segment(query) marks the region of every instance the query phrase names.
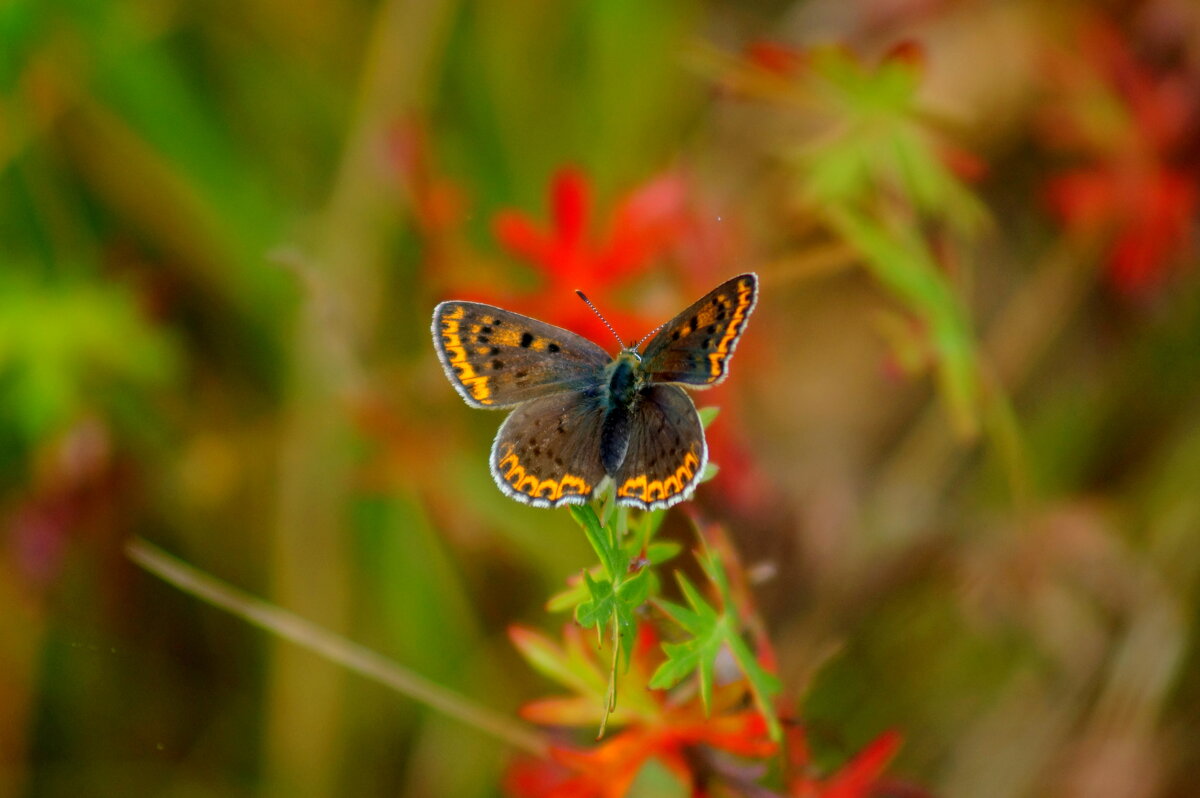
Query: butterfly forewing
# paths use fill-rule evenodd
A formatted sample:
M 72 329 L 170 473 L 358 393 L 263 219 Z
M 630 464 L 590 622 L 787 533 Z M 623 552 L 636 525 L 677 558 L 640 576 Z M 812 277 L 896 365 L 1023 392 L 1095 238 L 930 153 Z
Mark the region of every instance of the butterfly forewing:
M 570 331 L 515 313 L 484 304 L 462 301 L 446 301 L 435 307 L 432 328 L 434 344 L 447 377 L 467 403 L 475 407 L 502 408 L 558 392 L 578 389 L 595 384 L 599 372 L 612 358 L 600 346 Z
M 687 498 L 695 487 L 707 462 L 707 448 L 699 416 L 690 398 L 681 388 L 673 385 L 656 385 L 643 389 L 641 398 L 632 411 L 629 444 L 624 460 L 614 477 L 618 503 L 645 509 L 656 509 L 669 507 Z
M 757 276 L 748 272 L 725 282 L 666 324 L 650 341 L 643 352 L 642 366 L 651 381 L 683 383 L 693 387 L 707 387 L 720 382 L 727 374 L 728 362 L 754 308 L 757 297 Z
M 520 406 L 507 418 L 497 434 L 491 453 L 491 472 L 497 484 L 505 494 L 522 502 L 542 507 L 586 502 L 605 475 L 598 444 L 605 411 L 596 397 L 580 392 L 567 392 L 535 399 Z

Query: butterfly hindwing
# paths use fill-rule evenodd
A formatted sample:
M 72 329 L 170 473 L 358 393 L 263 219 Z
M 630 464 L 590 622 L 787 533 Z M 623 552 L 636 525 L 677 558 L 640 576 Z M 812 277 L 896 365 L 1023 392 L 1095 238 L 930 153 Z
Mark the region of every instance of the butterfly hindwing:
M 719 383 L 727 374 L 728 362 L 754 308 L 757 297 L 757 277 L 751 272 L 726 281 L 669 322 L 650 340 L 642 354 L 642 366 L 651 381 L 683 383 L 693 387 L 706 387 Z
M 490 458 L 491 472 L 497 484 L 505 494 L 524 503 L 547 507 L 586 502 L 605 475 L 600 456 L 599 442 L 605 410 L 595 396 L 573 391 L 546 396 L 526 402 L 512 412 L 502 425 L 494 441 Z
M 707 461 L 707 448 L 699 416 L 691 399 L 682 389 L 674 385 L 653 385 L 641 390 L 640 400 L 632 410 L 628 448 L 623 461 L 614 477 L 617 503 L 644 509 L 656 509 L 669 507 L 687 498 L 698 483 Z
M 595 382 L 598 373 L 612 358 L 600 346 L 570 331 L 515 313 L 484 304 L 462 301 L 446 301 L 434 309 L 432 328 L 434 344 L 448 379 L 469 405 L 484 408 L 508 407 L 556 392 L 575 390 Z

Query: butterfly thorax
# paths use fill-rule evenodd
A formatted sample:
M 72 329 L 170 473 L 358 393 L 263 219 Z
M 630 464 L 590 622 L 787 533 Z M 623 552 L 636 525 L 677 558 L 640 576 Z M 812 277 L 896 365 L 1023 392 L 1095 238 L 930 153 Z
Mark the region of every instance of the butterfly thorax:
M 623 463 L 629 446 L 630 424 L 644 381 L 640 355 L 633 351 L 623 350 L 604 370 L 604 390 L 606 413 L 601 432 L 601 460 L 608 474 L 614 475 Z

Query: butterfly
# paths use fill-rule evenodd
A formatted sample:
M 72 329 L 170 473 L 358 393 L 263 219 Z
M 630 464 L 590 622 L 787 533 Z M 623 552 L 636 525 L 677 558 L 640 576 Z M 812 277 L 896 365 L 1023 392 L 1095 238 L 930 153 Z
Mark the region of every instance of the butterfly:
M 681 386 L 697 389 L 713 386 L 727 377 L 728 363 L 757 301 L 758 276 L 749 272 L 726 281 L 651 334 L 644 349 L 637 351 L 643 341 L 622 348 L 615 357 L 586 337 L 529 317 L 485 304 L 453 300 L 440 303 L 433 312 L 432 340 L 449 381 L 470 407 L 513 409 L 496 434 L 490 453 L 490 471 L 502 493 L 537 508 L 587 503 L 607 476 L 614 482 L 616 503 L 648 510 L 669 507 L 691 496 L 709 458 L 702 424 L 693 402 Z

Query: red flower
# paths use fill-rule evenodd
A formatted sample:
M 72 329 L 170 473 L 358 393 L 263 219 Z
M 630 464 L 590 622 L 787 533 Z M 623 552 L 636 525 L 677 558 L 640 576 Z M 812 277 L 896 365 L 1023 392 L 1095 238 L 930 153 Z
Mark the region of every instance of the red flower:
M 526 760 L 518 762 L 510 771 L 507 786 L 512 795 L 551 798 L 619 798 L 624 795 L 644 765 L 653 759 L 659 763 L 700 796 L 704 781 L 697 772 L 693 750 L 704 746 L 742 757 L 763 758 L 773 754 L 778 746 L 768 738 L 765 720 L 757 712 L 751 711 L 705 717 L 697 699 L 681 707 L 666 711 L 658 723 L 634 725 L 591 750 L 551 747 L 551 760 Z
M 1197 187 L 1192 177 L 1155 163 L 1117 157 L 1088 169 L 1075 170 L 1052 180 L 1047 187 L 1047 196 L 1052 207 L 1069 228 L 1083 233 L 1111 229 L 1112 241 L 1106 258 L 1110 277 L 1116 288 L 1125 293 L 1138 293 L 1156 284 L 1161 280 L 1168 265 L 1187 244 L 1190 227 L 1197 208 Z
M 1196 131 L 1197 97 L 1178 80 L 1156 77 L 1136 61 L 1118 30 L 1098 22 L 1083 30 L 1081 48 L 1090 72 L 1083 76 L 1069 68 L 1058 71 L 1069 101 L 1047 112 L 1049 142 L 1079 151 L 1092 159 L 1088 165 L 1068 171 L 1048 182 L 1045 193 L 1052 210 L 1072 232 L 1084 235 L 1107 234 L 1110 245 L 1106 257 L 1110 280 L 1123 293 L 1138 293 L 1160 283 L 1172 261 L 1182 261 L 1188 247 L 1190 229 L 1200 204 L 1196 171 L 1183 165 L 1186 159 L 1195 157 Z
M 711 773 L 698 766 L 705 750 L 717 750 L 740 757 L 759 759 L 772 756 L 779 748 L 769 737 L 766 721 L 756 710 L 737 709 L 745 693 L 743 684 L 734 683 L 715 689 L 711 714 L 706 714 L 697 694 L 681 703 L 665 691 L 651 690 L 645 685 L 663 655 L 658 639 L 649 626 L 641 625 L 627 676 L 622 681 L 622 700 L 612 721 L 626 724 L 623 730 L 591 749 L 553 745 L 548 758 L 516 760 L 505 781 L 511 796 L 547 798 L 618 798 L 624 795 L 643 767 L 651 761 L 657 762 L 700 796 L 707 781 L 721 777 L 714 762 Z M 594 648 L 584 643 L 577 627 L 566 627 L 566 645 L 561 649 L 529 630 L 511 629 L 511 634 L 527 657 L 533 656 L 547 672 L 554 672 L 563 683 L 600 688 L 602 668 Z M 561 725 L 593 724 L 601 696 L 583 693 L 574 696 L 537 701 L 524 708 L 521 715 L 542 723 Z
M 687 228 L 685 184 L 677 174 L 662 175 L 635 190 L 619 202 L 610 222 L 594 241 L 588 234 L 588 218 L 591 208 L 590 190 L 586 178 L 576 169 L 565 169 L 556 175 L 551 186 L 552 229 L 542 232 L 526 215 L 512 210 L 499 213 L 494 220 L 494 231 L 501 244 L 513 254 L 530 262 L 540 271 L 546 283 L 536 298 L 518 298 L 509 306 L 603 342 L 612 335 L 587 307 L 573 298 L 575 288 L 586 292 L 624 337 L 636 337 L 646 332 L 657 323 L 618 312 L 610 300 L 613 289 L 639 272 L 676 243 Z

